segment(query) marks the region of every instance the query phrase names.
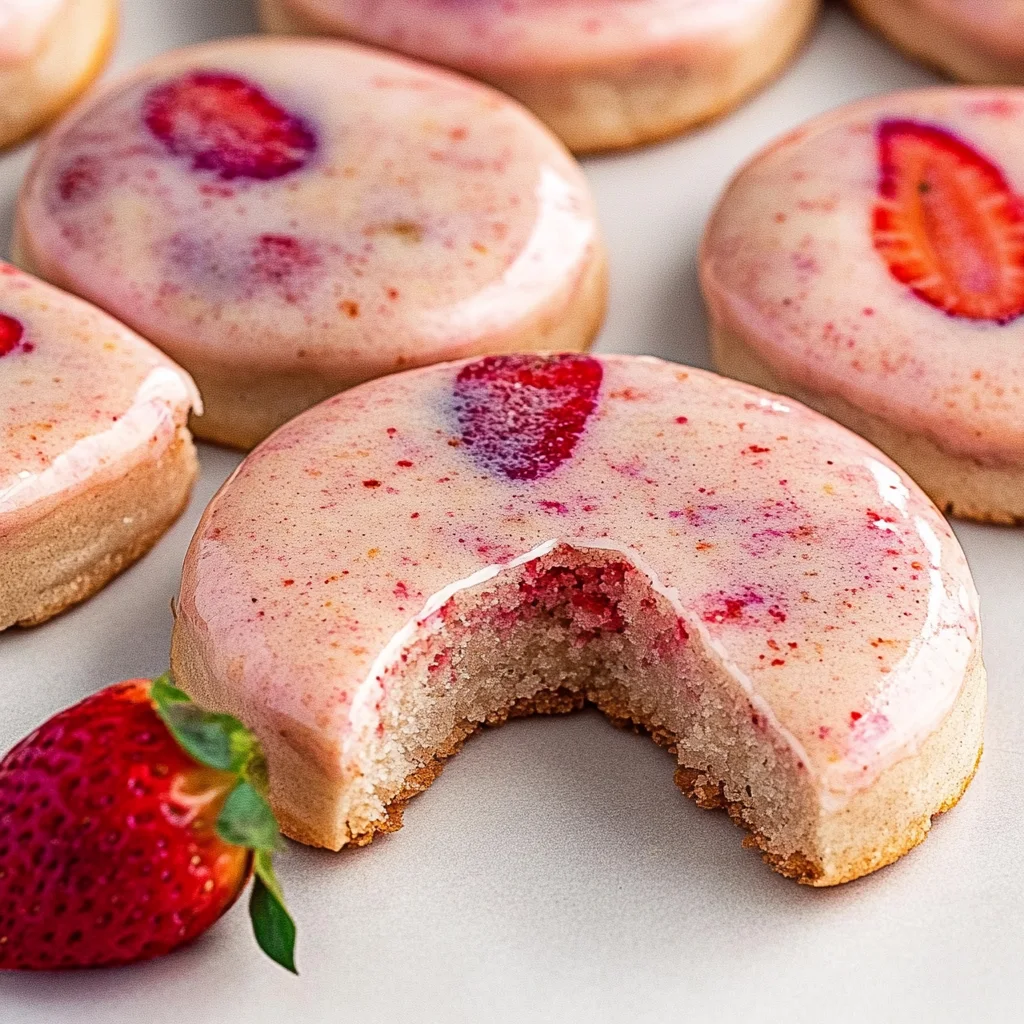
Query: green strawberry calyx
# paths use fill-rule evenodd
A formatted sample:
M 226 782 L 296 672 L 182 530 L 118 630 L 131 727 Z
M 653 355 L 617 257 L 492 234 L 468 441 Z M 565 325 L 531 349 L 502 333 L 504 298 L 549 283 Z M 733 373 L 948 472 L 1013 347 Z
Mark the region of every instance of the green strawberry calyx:
M 153 681 L 150 698 L 158 715 L 184 751 L 201 764 L 236 775 L 236 782 L 226 799 L 216 822 L 217 835 L 225 842 L 250 849 L 253 853 L 254 880 L 249 909 L 256 939 L 262 950 L 273 960 L 292 973 L 297 973 L 294 960 L 296 927 L 285 905 L 282 890 L 273 869 L 273 852 L 282 845 L 278 825 L 267 799 L 267 768 L 258 741 L 239 720 L 230 715 L 205 711 L 174 685 L 170 674 L 164 674 Z

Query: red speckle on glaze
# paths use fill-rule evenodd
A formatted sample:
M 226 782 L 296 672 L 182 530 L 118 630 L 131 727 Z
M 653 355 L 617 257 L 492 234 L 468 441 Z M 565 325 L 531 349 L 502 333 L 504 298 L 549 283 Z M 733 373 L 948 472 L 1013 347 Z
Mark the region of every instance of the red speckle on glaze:
M 252 257 L 252 272 L 257 281 L 264 284 L 288 284 L 297 276 L 303 272 L 318 267 L 322 261 L 312 246 L 290 235 L 274 234 L 262 234 L 253 246 Z
M 572 455 L 595 408 L 603 374 L 602 364 L 589 356 L 567 355 L 549 356 L 509 355 L 489 357 L 469 364 L 460 371 L 454 386 L 454 407 L 464 445 L 477 463 L 512 480 L 535 480 L 553 472 Z
M 239 77 L 213 72 L 193 72 L 152 88 L 144 98 L 142 116 L 147 128 L 173 155 L 191 158 L 193 169 L 214 171 L 224 181 L 241 177 L 259 180 L 276 179 L 302 168 L 316 148 L 316 139 L 311 129 L 299 118 L 275 103 L 256 86 Z
M 60 174 L 57 185 L 57 190 L 61 200 L 67 203 L 74 203 L 84 201 L 96 195 L 101 185 L 100 164 L 95 158 L 87 156 L 79 156 Z
M 24 335 L 24 327 L 20 321 L 8 315 L 0 313 L 0 357 L 6 356 L 17 348 Z M 32 350 L 26 346 L 27 352 Z
M 765 598 L 752 589 L 748 588 L 736 594 L 728 594 L 721 592 L 708 596 L 702 616 L 705 622 L 720 624 L 742 620 L 751 606 L 764 606 Z M 776 603 L 768 608 L 769 615 L 778 622 L 784 622 L 787 616 Z

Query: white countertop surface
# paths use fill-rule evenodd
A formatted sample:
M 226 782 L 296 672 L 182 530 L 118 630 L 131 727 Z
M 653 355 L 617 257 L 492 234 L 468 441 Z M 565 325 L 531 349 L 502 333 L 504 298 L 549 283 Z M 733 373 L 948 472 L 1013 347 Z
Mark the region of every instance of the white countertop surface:
M 1024 889 L 1019 862 L 1024 843 L 1024 530 L 958 525 L 982 598 L 991 695 L 986 748 L 980 772 L 960 806 L 939 821 L 927 843 L 894 866 L 843 888 L 819 891 L 797 886 L 767 869 L 724 815 L 700 811 L 674 788 L 671 757 L 644 738 L 615 730 L 595 713 L 516 722 L 471 741 L 428 793 L 411 803 L 402 832 L 338 856 L 289 844 L 279 867 L 299 929 L 299 978 L 290 977 L 257 953 L 242 905 L 191 947 L 158 961 L 121 970 L 45 975 L 0 975 L 0 1023 L 25 1024 L 390 1022 L 677 1021 L 997 1021 L 1018 1019 L 1024 943 Z M 587 161 L 612 252 L 612 305 L 600 350 L 649 353 L 705 367 L 709 360 L 694 260 L 702 226 L 727 177 L 762 144 L 808 117 L 851 99 L 935 80 L 862 30 L 841 7 L 830 7 L 810 46 L 782 79 L 736 113 L 691 137 L 631 154 Z M 189 511 L 153 552 L 89 602 L 43 627 L 0 635 L 0 749 L 6 749 L 48 715 L 108 683 L 165 669 L 179 567 L 202 508 L 239 458 L 235 453 L 203 447 L 202 476 Z M 184 43 L 255 30 L 250 0 L 126 0 L 116 70 Z M 16 192 L 31 151 L 24 148 L 0 158 L 0 239 L 9 238 Z

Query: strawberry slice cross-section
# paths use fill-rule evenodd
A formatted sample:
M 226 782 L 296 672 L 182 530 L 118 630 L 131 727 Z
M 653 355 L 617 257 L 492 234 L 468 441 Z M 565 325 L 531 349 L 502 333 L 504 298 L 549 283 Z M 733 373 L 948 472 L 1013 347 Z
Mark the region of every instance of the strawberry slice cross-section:
M 476 463 L 489 471 L 515 481 L 537 480 L 551 473 L 572 456 L 597 403 L 603 372 L 600 362 L 588 356 L 572 354 L 544 355 L 520 355 L 490 356 L 462 367 L 454 387 L 454 407 L 463 443 Z
M 20 321 L 4 313 L 0 313 L 0 357 L 7 355 L 15 350 L 23 338 L 24 328 Z
M 895 280 L 907 285 L 916 296 L 948 314 L 968 319 L 1004 324 L 1024 314 L 1024 203 L 1012 188 L 1001 169 L 972 146 L 941 127 L 903 119 L 883 120 L 877 130 L 880 170 L 878 197 L 873 216 L 873 242 Z
M 150 132 L 174 155 L 190 159 L 194 170 L 215 172 L 223 180 L 244 178 L 267 181 L 292 173 L 304 166 L 316 148 L 317 138 L 304 120 L 279 105 L 253 83 L 234 75 L 210 71 L 196 71 L 155 86 L 145 95 L 142 112 L 143 120 Z

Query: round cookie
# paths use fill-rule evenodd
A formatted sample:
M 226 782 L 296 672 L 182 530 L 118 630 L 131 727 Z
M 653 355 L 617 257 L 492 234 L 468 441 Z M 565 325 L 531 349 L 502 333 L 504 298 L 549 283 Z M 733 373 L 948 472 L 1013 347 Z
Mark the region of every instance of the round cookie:
M 89 596 L 144 554 L 184 510 L 197 470 L 195 452 L 185 423 L 191 406 L 198 408 L 198 396 L 188 376 L 148 343 L 98 309 L 4 264 L 0 264 L 0 551 L 0 628 L 40 623 Z
M 422 369 L 378 380 L 331 399 L 293 421 L 251 454 L 206 510 L 186 559 L 171 655 L 177 682 L 205 705 L 239 714 L 257 731 L 270 761 L 273 802 L 287 832 L 301 841 L 336 848 L 399 827 L 403 800 L 427 786 L 469 733 L 513 714 L 570 710 L 589 701 L 618 721 L 634 721 L 677 752 L 680 785 L 706 807 L 726 807 L 777 870 L 806 883 L 830 886 L 888 864 L 924 838 L 933 815 L 955 804 L 975 770 L 982 740 L 985 694 L 974 586 L 956 538 L 933 504 L 874 447 L 818 414 L 746 386 L 648 357 L 504 355 Z
M 672 136 L 727 111 L 785 67 L 818 14 L 819 0 L 515 0 L 510 3 L 476 0 L 260 0 L 263 25 L 271 31 L 346 36 L 460 70 L 494 85 L 526 104 L 576 152 L 598 151 L 633 146 Z
M 159 346 L 193 375 L 204 397 L 205 416 L 193 426 L 198 436 L 247 448 L 303 409 L 351 385 L 404 368 L 473 354 L 549 347 L 588 348 L 603 319 L 607 266 L 590 192 L 580 169 L 556 139 L 519 105 L 470 80 L 343 42 L 257 38 L 209 44 L 162 56 L 81 107 L 45 140 L 23 188 L 17 226 L 17 257 L 24 266 L 109 310 Z
M 118 7 L 117 0 L 0 0 L 0 149 L 19 141 L 55 117 L 89 85 L 106 61 L 112 46 L 116 27 Z
M 1024 90 L 943 87 L 870 99 L 818 118 L 765 149 L 735 177 L 711 220 L 703 243 L 701 277 L 710 312 L 716 364 L 726 374 L 794 396 L 859 432 L 901 464 L 946 512 L 969 518 L 1011 523 L 1024 516 Z
M 1024 84 L 1024 5 L 1018 0 L 859 0 L 851 0 L 851 5 L 863 19 L 910 56 L 960 80 L 982 84 Z

